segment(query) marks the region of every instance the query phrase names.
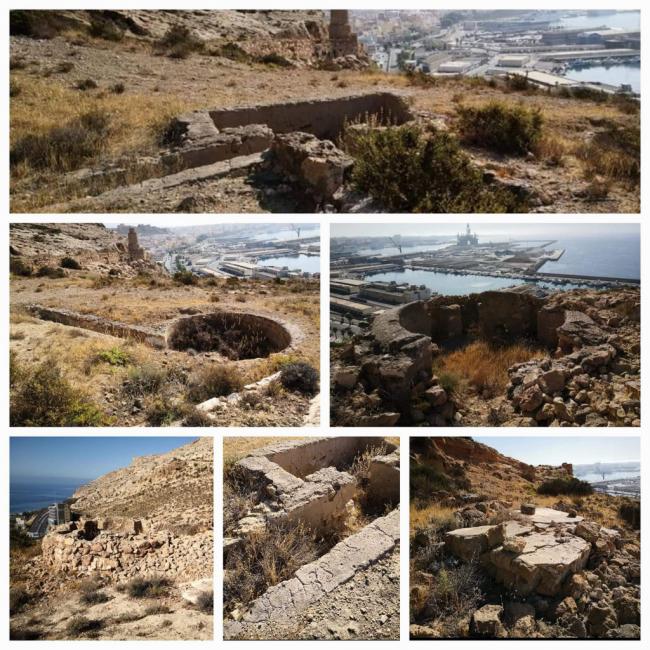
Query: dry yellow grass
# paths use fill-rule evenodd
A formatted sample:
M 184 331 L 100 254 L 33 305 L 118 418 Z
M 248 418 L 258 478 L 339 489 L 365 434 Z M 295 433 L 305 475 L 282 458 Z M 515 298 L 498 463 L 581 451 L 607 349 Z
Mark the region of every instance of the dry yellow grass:
M 494 347 L 483 341 L 475 341 L 460 349 L 443 356 L 437 362 L 434 368 L 435 374 L 448 373 L 458 378 L 461 383 L 488 397 L 493 397 L 503 392 L 508 384 L 508 376 L 507 371 L 512 365 L 544 356 L 545 351 L 522 343 L 518 343 L 505 347 Z
M 423 507 L 417 507 L 411 502 L 409 509 L 409 529 L 412 535 L 415 530 L 425 528 L 434 524 L 456 521 L 452 519 L 455 508 L 443 506 L 435 502 L 433 502 Z
M 257 437 L 224 437 L 223 442 L 223 455 L 224 465 L 232 464 L 249 453 L 254 450 L 274 443 L 300 439 L 300 436 L 286 436 L 282 437 L 274 436 L 261 436 Z

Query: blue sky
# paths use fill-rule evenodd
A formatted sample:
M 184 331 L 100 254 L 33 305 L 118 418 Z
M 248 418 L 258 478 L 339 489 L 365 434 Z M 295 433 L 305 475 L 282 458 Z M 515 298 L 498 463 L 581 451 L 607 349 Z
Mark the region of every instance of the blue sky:
M 93 479 L 116 469 L 129 465 L 135 456 L 164 453 L 195 440 L 195 437 L 123 437 L 119 436 L 103 437 L 11 437 L 10 442 L 10 477 L 12 481 L 27 479 L 32 481 L 45 480 L 53 478 Z
M 605 437 L 596 436 L 584 437 L 540 437 L 527 435 L 514 437 L 474 437 L 475 440 L 494 448 L 503 454 L 529 464 L 537 465 L 541 464 L 558 465 L 565 461 L 575 464 L 586 464 L 601 462 L 640 461 L 640 441 L 638 437 L 627 436 Z

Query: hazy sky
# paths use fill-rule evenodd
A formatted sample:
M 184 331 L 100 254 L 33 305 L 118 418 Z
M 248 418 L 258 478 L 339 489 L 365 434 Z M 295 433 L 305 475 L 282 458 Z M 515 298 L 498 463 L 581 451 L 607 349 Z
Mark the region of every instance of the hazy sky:
M 18 479 L 43 480 L 51 478 L 93 479 L 114 470 L 129 465 L 135 456 L 164 453 L 197 439 L 190 437 L 123 437 L 119 436 L 105 437 L 33 437 L 11 437 L 10 442 L 10 477 L 12 481 Z
M 529 464 L 537 465 L 541 464 L 558 465 L 565 461 L 575 464 L 588 464 L 598 462 L 640 461 L 640 439 L 636 437 L 625 436 L 609 437 L 591 436 L 587 437 L 539 437 L 531 435 L 512 437 L 474 437 L 475 440 L 494 448 L 503 454 Z
M 520 239 L 528 237 L 557 239 L 577 237 L 608 237 L 624 235 L 640 235 L 640 225 L 623 223 L 606 224 L 516 223 L 470 223 L 471 229 L 483 239 L 490 236 Z M 384 236 L 402 235 L 421 236 L 453 235 L 465 230 L 465 224 L 455 223 L 397 223 L 391 224 L 383 224 L 335 223 L 330 226 L 331 237 Z

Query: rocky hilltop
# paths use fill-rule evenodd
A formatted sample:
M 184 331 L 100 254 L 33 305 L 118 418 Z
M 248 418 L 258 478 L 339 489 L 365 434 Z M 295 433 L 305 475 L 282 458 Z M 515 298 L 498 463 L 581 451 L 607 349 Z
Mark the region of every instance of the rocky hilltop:
M 115 275 L 132 275 L 140 268 L 155 269 L 155 265 L 147 262 L 143 259 L 134 259 L 129 247 L 127 238 L 101 224 L 95 223 L 15 223 L 10 225 L 10 251 L 12 271 L 19 275 L 39 274 L 44 269 L 88 270 Z
M 201 438 L 166 454 L 136 457 L 128 467 L 111 472 L 80 488 L 74 495 L 72 510 L 85 517 L 105 518 L 117 521 L 129 518 L 141 520 L 146 528 L 158 530 L 180 530 L 185 526 L 195 529 L 211 530 L 213 519 L 213 447 L 211 438 Z
M 594 492 L 590 486 L 574 477 L 571 463 L 556 466 L 529 466 L 469 438 L 412 438 L 410 471 L 411 491 L 410 543 L 411 547 L 411 638 L 640 638 L 640 570 L 639 501 Z M 454 597 L 448 594 L 449 585 L 453 585 Z
M 137 458 L 127 467 L 105 475 L 78 490 L 71 508 L 73 521 L 50 529 L 40 543 L 35 545 L 28 555 L 12 554 L 12 638 L 197 639 L 212 639 L 213 517 L 213 438 L 202 438 L 168 453 Z

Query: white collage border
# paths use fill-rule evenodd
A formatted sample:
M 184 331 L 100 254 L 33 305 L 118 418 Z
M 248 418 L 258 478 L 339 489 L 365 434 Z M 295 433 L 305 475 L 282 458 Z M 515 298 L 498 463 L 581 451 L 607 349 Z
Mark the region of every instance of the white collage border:
M 376 430 L 329 428 L 323 421 L 327 421 L 329 410 L 329 277 L 328 271 L 330 223 L 416 223 L 423 219 L 430 223 L 457 223 L 463 226 L 467 221 L 491 223 L 518 223 L 532 216 L 470 215 L 191 215 L 197 221 L 213 222 L 266 223 L 319 222 L 321 235 L 321 426 L 309 429 L 285 428 L 228 428 L 212 430 L 186 428 L 163 429 L 118 427 L 83 430 L 66 428 L 54 430 L 20 428 L 7 430 L 0 452 L 0 468 L 4 481 L 1 513 L 3 518 L 0 552 L 2 559 L 2 587 L 0 591 L 0 642 L 9 639 L 8 595 L 9 437 L 17 435 L 112 436 L 133 436 L 212 435 L 215 445 L 215 488 L 214 492 L 215 520 L 215 601 L 216 605 L 214 641 L 182 641 L 182 648 L 222 642 L 222 626 L 220 607 L 222 601 L 221 572 L 222 509 L 221 498 L 222 436 L 288 435 L 376 435 Z M 149 0 L 112 2 L 92 0 L 53 3 L 40 1 L 11 0 L 1 15 L 1 33 L 8 35 L 8 9 L 107 9 L 111 8 L 156 9 L 334 9 L 338 3 L 294 2 L 192 2 L 190 7 L 180 7 L 178 0 Z M 400 436 L 402 464 L 401 483 L 401 641 L 304 641 L 300 643 L 318 643 L 320 647 L 340 648 L 350 644 L 382 643 L 382 647 L 395 647 L 427 642 L 408 641 L 408 436 L 417 434 L 415 429 L 400 427 L 389 430 L 391 435 Z M 9 177 L 5 171 L 1 197 L 7 213 L 7 223 L 1 230 L 3 268 L 8 272 L 9 222 L 76 222 L 153 221 L 164 224 L 179 218 L 179 214 L 135 215 L 9 215 Z M 648 183 L 642 183 L 642 214 L 539 215 L 535 220 L 541 223 L 641 223 L 642 323 L 650 313 L 646 303 L 645 287 L 650 281 L 650 272 L 645 262 L 647 228 L 643 218 L 643 206 L 648 205 Z M 522 4 L 513 0 L 494 2 L 416 2 L 393 2 L 346 2 L 351 9 L 522 9 Z M 568 435 L 588 438 L 592 436 L 641 436 L 642 500 L 650 494 L 650 480 L 645 469 L 649 448 L 644 416 L 640 430 L 620 428 L 594 429 L 573 429 L 564 434 L 557 430 L 544 430 L 544 436 L 561 438 Z M 4 281 L 1 288 L 4 314 L 0 328 L 4 372 L 1 379 L 4 422 L 9 423 L 8 333 L 9 325 L 9 281 Z M 599 0 L 567 2 L 537 0 L 523 4 L 527 9 L 639 9 L 642 3 L 619 0 L 615 3 Z M 460 429 L 424 429 L 429 435 L 500 436 L 535 435 L 516 428 L 498 429 L 469 427 Z M 650 574 L 642 560 L 642 639 L 650 637 L 644 626 L 650 625 L 650 605 L 647 585 Z M 2 134 L 5 170 L 9 170 L 9 94 L 5 91 L 2 96 L 4 123 Z M 74 647 L 137 647 L 148 641 L 94 641 L 77 641 Z M 474 640 L 442 640 L 428 643 L 493 647 L 502 641 Z M 649 10 L 642 10 L 642 71 L 649 47 L 644 35 L 650 33 Z M 648 151 L 649 138 L 646 132 L 648 106 L 642 102 L 642 152 Z M 8 38 L 4 47 L 2 70 L 3 88 L 8 88 L 9 48 Z M 285 641 L 227 641 L 227 647 L 267 644 L 279 645 Z M 642 414 L 646 413 L 649 399 L 646 395 L 647 381 L 642 373 Z M 642 507 L 642 530 L 648 531 L 650 518 L 647 507 Z M 538 644 L 556 647 L 569 641 L 539 639 Z M 48 648 L 64 643 L 57 641 L 37 641 L 38 647 Z M 598 642 L 601 647 L 617 647 L 622 641 L 603 640 Z M 642 559 L 650 550 L 647 533 L 642 540 Z M 642 337 L 642 369 L 648 362 L 648 354 Z M 507 643 L 514 648 L 530 642 L 526 640 L 512 640 Z M 649 166 L 642 155 L 642 179 L 646 178 Z M 639 647 L 641 642 L 625 641 L 626 647 Z M 570 641 L 583 646 L 595 640 Z M 179 641 L 163 641 L 166 646 L 175 646 Z

